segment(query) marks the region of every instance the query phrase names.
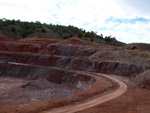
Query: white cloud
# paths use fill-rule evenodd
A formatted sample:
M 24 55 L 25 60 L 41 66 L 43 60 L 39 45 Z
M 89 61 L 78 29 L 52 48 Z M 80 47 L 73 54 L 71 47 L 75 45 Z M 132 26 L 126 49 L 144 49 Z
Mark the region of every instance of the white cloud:
M 150 4 L 150 1 L 148 0 L 117 0 L 119 5 L 120 3 L 122 8 L 122 9 L 126 10 L 127 14 L 129 15 L 130 14 L 134 15 L 138 17 L 142 17 L 150 19 L 150 6 L 149 8 Z
M 59 23 L 63 25 L 72 25 L 89 30 L 97 31 L 101 34 L 102 33 L 108 35 L 116 36 L 116 38 L 122 41 L 129 42 L 133 42 L 140 38 L 138 37 L 144 37 L 139 41 L 149 42 L 150 44 L 150 41 L 146 38 L 150 36 L 148 32 L 149 30 L 149 26 L 144 22 L 137 22 L 136 24 L 126 23 L 120 23 L 116 21 L 111 20 L 107 22 L 106 20 L 112 17 L 116 19 L 134 19 L 138 17 L 147 18 L 145 19 L 150 19 L 150 1 L 148 0 L 112 0 L 59 0 L 4 0 L 0 0 L 0 18 L 17 19 L 19 19 L 27 21 L 38 21 L 56 24 Z M 103 29 L 104 30 L 99 30 L 99 29 Z
M 127 24 L 123 23 L 114 28 L 114 33 L 116 32 L 115 36 L 117 36 L 119 40 L 124 41 L 128 43 L 135 42 L 141 42 L 150 43 L 149 39 L 150 35 L 150 31 L 149 33 L 150 28 L 149 25 L 150 27 L 150 22 L 137 22 L 134 24 L 129 23 Z

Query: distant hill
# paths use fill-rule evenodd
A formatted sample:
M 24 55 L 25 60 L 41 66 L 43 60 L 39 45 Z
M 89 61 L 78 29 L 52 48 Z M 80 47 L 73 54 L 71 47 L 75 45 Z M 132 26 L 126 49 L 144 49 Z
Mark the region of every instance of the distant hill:
M 133 44 L 129 44 L 124 47 L 127 49 L 132 49 L 145 50 L 150 50 L 150 44 L 142 43 L 131 43 Z
M 25 38 L 31 36 L 44 36 L 55 37 L 61 39 L 68 39 L 72 37 L 78 37 L 84 40 L 92 42 L 96 42 L 99 43 L 112 45 L 117 46 L 123 46 L 126 44 L 121 42 L 120 42 L 110 36 L 103 37 L 103 34 L 99 35 L 98 35 L 94 32 L 93 31 L 89 32 L 84 30 L 85 29 L 80 29 L 74 26 L 69 25 L 69 26 L 56 25 L 50 24 L 43 23 L 45 24 L 43 24 L 38 21 L 34 22 L 23 22 L 19 20 L 12 20 L 4 19 L 0 19 L 0 33 L 9 38 L 16 40 L 23 38 Z

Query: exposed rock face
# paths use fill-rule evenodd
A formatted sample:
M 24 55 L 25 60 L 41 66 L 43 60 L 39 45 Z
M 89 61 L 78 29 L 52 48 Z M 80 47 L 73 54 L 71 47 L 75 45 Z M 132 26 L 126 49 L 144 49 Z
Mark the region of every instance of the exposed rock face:
M 65 69 L 77 70 L 88 71 L 92 71 L 100 73 L 115 74 L 126 76 L 135 76 L 140 73 L 146 70 L 148 68 L 145 66 L 141 66 L 124 63 L 118 62 L 114 62 L 111 60 L 112 59 L 120 54 L 123 54 L 124 51 L 122 51 L 119 49 L 115 47 L 115 48 L 111 46 L 107 46 L 106 50 L 106 45 L 102 45 L 88 42 L 75 38 L 64 41 L 61 41 L 54 38 L 48 37 L 28 37 L 30 38 L 19 40 L 18 42 L 10 41 L 11 42 L 6 41 L 0 42 L 0 51 L 4 51 L 5 52 L 0 52 L 0 59 L 3 63 L 12 62 L 20 63 L 37 65 L 42 66 L 46 66 L 57 67 Z M 98 51 L 101 54 L 97 54 L 98 56 L 96 60 L 91 60 L 91 59 Z M 132 57 L 132 61 L 134 57 L 128 54 L 127 53 L 126 58 Z M 111 59 L 110 60 L 112 62 L 108 62 L 107 59 Z M 112 54 L 111 58 L 109 58 L 110 54 Z M 114 51 L 115 55 L 113 53 Z
M 35 89 L 37 90 L 50 88 L 52 85 L 48 80 L 43 78 L 40 78 L 38 79 L 28 83 L 21 86 L 22 88 Z
M 7 101 L 6 105 L 10 105 L 10 99 L 13 100 L 11 104 L 16 104 L 16 105 L 42 101 L 57 98 L 69 96 L 79 93 L 86 90 L 89 90 L 89 93 L 85 92 L 85 98 L 89 97 L 90 95 L 94 95 L 108 90 L 114 87 L 112 86 L 107 87 L 101 90 L 97 89 L 92 92 L 89 89 L 93 86 L 98 88 L 106 82 L 99 83 L 104 80 L 99 81 L 98 79 L 95 83 L 95 77 L 84 74 L 82 74 L 83 72 L 78 73 L 78 70 L 90 72 L 104 73 L 109 74 L 115 74 L 123 76 L 134 77 L 138 75 L 135 79 L 137 84 L 145 87 L 149 87 L 150 83 L 149 74 L 150 72 L 143 72 L 149 68 L 143 65 L 145 64 L 141 64 L 147 55 L 141 54 L 135 59 L 136 53 L 131 53 L 120 48 L 115 47 L 101 44 L 97 44 L 88 42 L 78 39 L 74 39 L 63 41 L 58 40 L 54 38 L 46 37 L 29 37 L 31 38 L 24 39 L 17 41 L 8 41 L 1 38 L 0 47 L 0 76 L 4 76 L 11 79 L 7 82 L 12 81 L 12 77 L 20 78 L 24 78 L 28 80 L 27 82 L 23 83 L 16 87 L 13 83 L 14 90 L 12 87 L 5 92 L 0 91 L 0 100 Z M 80 96 L 74 99 L 69 102 L 75 102 L 83 100 L 82 93 L 80 98 Z M 128 64 L 131 60 L 133 64 Z M 23 95 L 26 97 L 23 100 Z M 61 105 L 67 105 L 65 100 L 65 104 Z M 0 87 L 5 89 L 5 84 L 4 87 Z M 145 59 L 144 62 L 148 62 Z M 122 63 L 126 61 L 128 63 Z M 140 64 L 138 65 L 132 65 L 134 64 Z M 109 85 L 113 85 L 110 82 Z M 6 95 L 5 99 L 3 95 Z M 48 101 L 48 107 L 50 104 Z M 138 61 L 139 63 L 134 63 Z M 25 95 L 25 90 L 27 92 Z M 14 83 L 18 84 L 17 82 Z M 55 105 L 55 99 L 54 102 Z
M 3 76 L 17 77 L 22 78 L 35 79 L 44 78 L 51 82 L 53 82 L 59 84 L 67 84 L 72 87 L 76 87 L 80 89 L 86 90 L 90 89 L 95 81 L 95 79 L 93 77 L 82 74 L 77 74 L 74 72 L 70 72 L 66 70 L 55 68 L 46 67 L 30 65 L 26 65 L 12 64 L 1 64 L 0 62 L 0 75 Z M 40 85 L 37 87 L 47 87 L 45 86 L 40 86 Z M 84 85 L 84 87 L 81 86 Z
M 134 82 L 139 86 L 143 88 L 147 88 L 150 89 L 150 70 L 147 70 L 142 73 L 138 75 L 134 78 Z
M 50 56 L 38 55 L 20 54 L 4 53 L 0 53 L 0 60 L 4 62 L 13 62 L 29 64 L 37 65 L 42 66 L 46 66 L 57 67 L 65 69 L 77 70 L 88 71 L 92 71 L 100 73 L 115 74 L 124 76 L 128 76 L 130 77 L 135 76 L 138 74 L 139 74 L 148 69 L 148 67 L 144 66 L 140 66 L 136 65 L 123 63 L 119 62 L 115 62 L 97 61 L 93 61 L 87 58 L 76 58 L 68 57 L 54 56 L 48 55 Z
M 67 84 L 57 84 L 50 82 L 44 78 L 41 78 L 34 80 L 21 79 L 14 77 L 0 77 L 0 106 L 3 105 L 9 106 L 10 105 L 21 105 L 35 102 L 39 102 L 43 101 L 48 100 L 65 97 L 75 95 L 75 94 L 83 92 L 84 90 L 78 88 L 72 87 L 71 87 Z M 1 113 L 1 108 L 0 111 Z
M 39 43 L 39 42 L 35 44 L 22 42 L 24 43 L 18 42 L 20 43 L 12 42 L 0 42 L 0 51 L 15 52 L 27 52 L 36 53 L 49 54 L 53 55 L 68 56 L 89 56 L 95 53 L 96 53 L 96 49 L 91 48 L 87 48 L 79 46 L 80 47 L 76 46 L 69 46 L 68 48 L 68 45 L 63 45 L 51 44 L 47 44 Z
M 143 66 L 138 66 L 130 64 L 121 63 L 115 62 L 100 62 L 99 64 L 98 62 L 98 67 L 97 72 L 105 73 L 110 74 L 115 74 L 119 75 L 126 76 L 130 77 L 135 76 L 140 73 L 146 70 L 148 68 Z
M 50 45 L 49 47 L 48 45 L 47 52 L 50 53 L 50 52 L 55 55 L 66 56 L 89 56 L 97 52 L 96 51 L 96 50 L 91 48 L 79 47 L 81 46 L 77 47 L 79 46 L 69 46 L 68 48 L 68 45 Z

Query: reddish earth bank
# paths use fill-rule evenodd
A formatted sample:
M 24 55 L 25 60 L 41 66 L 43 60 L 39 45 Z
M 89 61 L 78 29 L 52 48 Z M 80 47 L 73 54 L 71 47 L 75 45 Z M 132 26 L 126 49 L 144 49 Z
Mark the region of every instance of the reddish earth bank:
M 86 90 L 90 88 L 94 82 L 95 81 L 94 78 L 83 74 L 77 74 L 74 72 L 70 72 L 66 70 L 55 68 L 39 66 L 35 65 L 14 63 L 9 63 L 7 64 L 0 64 L 1 70 L 1 76 L 12 77 L 17 77 L 21 78 L 34 79 L 34 80 L 40 78 L 44 78 L 52 82 L 60 84 L 61 83 L 66 84 L 70 86 L 75 87 Z M 81 86 L 83 85 L 84 87 Z
M 65 69 L 79 70 L 86 71 L 92 71 L 101 73 L 114 74 L 120 75 L 129 76 L 131 77 L 136 75 L 148 69 L 148 67 L 146 66 L 141 66 L 130 64 L 123 63 L 119 62 L 114 62 L 100 61 L 96 61 L 90 60 L 86 58 L 82 58 L 66 57 L 57 56 L 45 55 L 33 55 L 17 53 L 18 54 L 12 53 L 2 53 L 1 51 L 0 55 L 0 59 L 3 64 L 5 64 L 5 62 L 15 62 L 20 63 L 31 64 L 45 66 L 50 66 L 57 67 Z
M 137 85 L 143 88 L 147 88 L 150 89 L 150 70 L 146 70 L 146 71 L 138 75 L 134 78 L 134 83 L 135 81 Z
M 0 101 L 0 113 L 29 113 L 27 112 L 36 113 L 45 110 L 66 105 L 70 104 L 74 104 L 89 98 L 95 95 L 105 94 L 115 90 L 119 86 L 112 81 L 102 77 L 98 77 L 95 75 L 89 73 L 91 72 L 111 74 L 116 74 L 121 76 L 125 76 L 129 78 L 134 81 L 140 81 L 141 77 L 145 76 L 147 82 L 149 78 L 147 72 L 144 71 L 148 69 L 150 65 L 138 65 L 143 61 L 139 58 L 147 60 L 143 60 L 144 64 L 148 64 L 147 56 L 143 53 L 136 57 L 133 51 L 127 52 L 129 51 L 124 52 L 123 48 L 111 46 L 93 43 L 87 42 L 80 39 L 74 38 L 63 41 L 55 38 L 38 36 L 36 37 L 30 37 L 16 41 L 11 40 L 4 36 L 0 36 Z M 130 61 L 128 56 L 132 59 L 136 58 L 138 63 Z M 145 87 L 149 86 L 149 83 L 146 82 Z M 92 109 L 91 112 L 99 112 Z M 144 54 L 144 58 L 140 56 Z M 124 112 L 127 113 L 133 113 L 132 112 Z M 115 111 L 118 113 L 121 111 Z M 139 112 L 142 113 L 147 113 L 145 112 Z M 139 73 L 145 72 L 142 74 Z M 128 85 L 129 87 L 132 85 Z M 130 91 L 126 94 L 130 93 Z M 88 113 L 89 111 L 85 111 Z
M 150 96 L 150 91 L 146 89 L 142 89 L 136 86 L 133 82 L 129 81 L 129 79 L 125 77 L 119 76 L 113 76 L 116 78 L 121 80 L 125 83 L 127 84 L 128 88 L 127 92 L 121 96 L 117 98 L 112 100 L 99 105 L 93 107 L 88 109 L 77 112 L 75 113 L 149 113 L 150 109 L 150 98 L 149 94 Z
M 72 46 L 72 45 L 68 47 L 68 45 L 52 44 L 48 43 L 50 44 L 46 44 L 40 43 L 40 44 L 36 42 L 37 43 L 32 43 L 24 42 L 26 43 L 18 42 L 19 43 L 13 42 L 0 42 L 0 51 L 17 52 L 24 52 L 39 53 L 52 55 L 69 56 L 78 56 L 76 55 L 83 56 L 89 56 L 96 52 L 96 50 L 92 48 L 86 48 L 79 46 Z M 53 41 L 52 42 L 53 44 Z

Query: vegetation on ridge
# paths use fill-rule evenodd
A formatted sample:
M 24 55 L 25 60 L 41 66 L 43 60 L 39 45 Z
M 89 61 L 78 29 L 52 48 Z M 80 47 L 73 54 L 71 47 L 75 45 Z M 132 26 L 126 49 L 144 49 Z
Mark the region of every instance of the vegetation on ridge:
M 93 31 L 89 32 L 90 31 L 85 31 L 84 29 L 80 29 L 74 26 L 69 25 L 69 26 L 58 25 L 48 24 L 44 23 L 43 25 L 42 23 L 38 21 L 34 22 L 23 22 L 19 20 L 10 20 L 3 18 L 4 19 L 0 19 L 0 32 L 5 35 L 9 37 L 10 38 L 17 39 L 24 38 L 28 36 L 47 36 L 54 37 L 62 39 L 67 39 L 75 36 L 83 39 L 88 41 L 102 43 L 113 45 L 121 46 L 125 44 L 124 43 L 118 42 L 115 38 L 115 37 L 113 38 L 110 36 L 103 37 L 103 34 L 99 35 Z

